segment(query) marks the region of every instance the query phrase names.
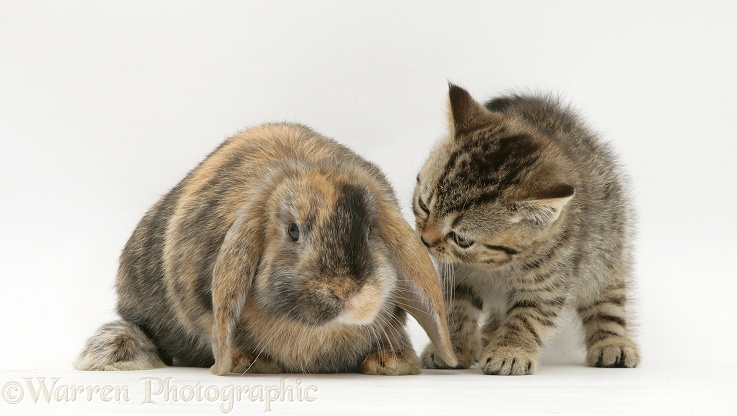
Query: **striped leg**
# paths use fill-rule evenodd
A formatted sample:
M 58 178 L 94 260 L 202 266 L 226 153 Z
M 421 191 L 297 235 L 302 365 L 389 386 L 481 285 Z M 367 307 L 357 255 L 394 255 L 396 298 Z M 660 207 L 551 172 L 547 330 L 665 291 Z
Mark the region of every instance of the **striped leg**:
M 510 305 L 506 315 L 499 326 L 490 337 L 490 341 L 481 357 L 480 363 L 485 374 L 494 375 L 519 375 L 534 374 L 538 363 L 540 348 L 552 333 L 566 300 L 565 296 L 555 291 L 543 290 L 515 290 L 510 297 Z
M 620 367 L 631 368 L 636 367 L 640 359 L 638 348 L 629 335 L 627 328 L 627 323 L 625 311 L 626 293 L 626 287 L 623 282 L 609 287 L 601 292 L 597 298 L 592 303 L 581 306 L 577 309 L 578 313 L 582 320 L 585 332 L 587 351 L 587 360 L 589 365 L 599 367 Z
M 484 324 L 481 329 L 481 341 L 483 346 L 488 345 L 491 341 L 501 325 L 503 317 L 498 316 L 496 313 L 490 312 Z
M 451 293 L 452 299 L 446 306 L 446 310 L 451 341 L 458 361 L 458 368 L 468 368 L 477 362 L 481 346 L 480 334 L 478 321 L 484 302 L 478 297 L 470 286 L 463 284 L 458 284 Z M 428 368 L 449 368 L 435 353 L 434 346 L 430 343 L 421 356 L 423 367 Z

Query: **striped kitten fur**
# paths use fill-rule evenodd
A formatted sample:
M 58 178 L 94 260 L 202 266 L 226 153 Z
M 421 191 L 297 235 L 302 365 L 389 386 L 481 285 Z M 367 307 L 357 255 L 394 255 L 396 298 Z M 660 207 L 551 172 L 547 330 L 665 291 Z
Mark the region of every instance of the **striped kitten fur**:
M 589 131 L 572 111 L 548 97 L 516 95 L 497 98 L 482 106 L 463 89 L 451 84 L 449 92 L 450 135 L 435 147 L 418 175 L 413 201 L 417 229 L 430 252 L 440 262 L 452 342 L 460 367 L 469 367 L 478 361 L 484 373 L 495 375 L 518 375 L 535 373 L 541 348 L 551 337 L 564 309 L 574 307 L 583 323 L 588 364 L 599 367 L 635 367 L 641 358 L 630 332 L 631 321 L 626 310 L 632 268 L 631 237 L 632 217 L 622 177 L 612 152 Z M 430 344 L 420 358 L 426 368 L 448 368 Z

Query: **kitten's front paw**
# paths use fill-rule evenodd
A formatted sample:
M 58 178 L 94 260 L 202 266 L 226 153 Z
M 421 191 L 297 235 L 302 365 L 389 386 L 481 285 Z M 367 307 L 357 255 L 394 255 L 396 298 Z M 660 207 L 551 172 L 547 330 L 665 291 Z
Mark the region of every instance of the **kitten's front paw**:
M 636 345 L 628 339 L 621 337 L 610 337 L 595 343 L 588 348 L 587 359 L 589 365 L 597 367 L 622 368 L 633 368 L 637 366 L 640 360 L 639 352 Z
M 476 363 L 476 354 L 472 352 L 454 350 L 458 363 L 455 367 L 449 366 L 439 357 L 433 344 L 431 342 L 425 349 L 421 355 L 422 367 L 429 369 L 463 369 L 471 367 L 472 365 Z
M 532 353 L 521 348 L 511 347 L 489 347 L 482 356 L 480 362 L 483 372 L 488 375 L 530 375 L 534 373 L 536 369 L 538 361 L 538 357 L 536 353 Z
M 413 350 L 396 352 L 396 354 L 389 350 L 382 350 L 371 354 L 361 363 L 361 372 L 370 375 L 409 375 L 418 374 L 420 370 L 419 360 Z

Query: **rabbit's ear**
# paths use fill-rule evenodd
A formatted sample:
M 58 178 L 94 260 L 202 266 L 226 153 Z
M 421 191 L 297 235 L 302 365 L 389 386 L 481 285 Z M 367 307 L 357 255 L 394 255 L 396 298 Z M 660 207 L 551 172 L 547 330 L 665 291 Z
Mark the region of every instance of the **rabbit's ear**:
M 389 247 L 393 255 L 398 276 L 398 290 L 397 299 L 399 306 L 414 316 L 428 335 L 442 360 L 451 367 L 457 364 L 450 340 L 446 317 L 445 307 L 437 273 L 426 249 L 417 235 L 407 223 L 392 203 L 379 203 L 379 211 L 381 215 L 378 227 L 383 239 Z
M 260 231 L 262 227 L 259 221 L 260 216 L 255 214 L 245 206 L 239 213 L 234 223 L 226 234 L 216 260 L 213 272 L 212 289 L 214 321 L 213 325 L 212 340 L 215 363 L 209 371 L 214 374 L 225 375 L 231 371 L 233 364 L 233 335 L 246 299 L 247 294 L 256 272 L 263 247 L 263 237 Z M 246 218 L 245 212 L 251 214 Z

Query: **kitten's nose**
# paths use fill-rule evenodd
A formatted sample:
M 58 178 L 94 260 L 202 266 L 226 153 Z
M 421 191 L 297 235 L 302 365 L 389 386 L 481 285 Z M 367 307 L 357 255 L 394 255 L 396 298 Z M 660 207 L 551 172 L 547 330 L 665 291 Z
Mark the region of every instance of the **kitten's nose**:
M 421 236 L 421 240 L 426 247 L 430 248 L 438 244 L 443 238 L 443 234 L 441 230 L 434 224 L 427 223 L 421 231 L 420 236 Z

